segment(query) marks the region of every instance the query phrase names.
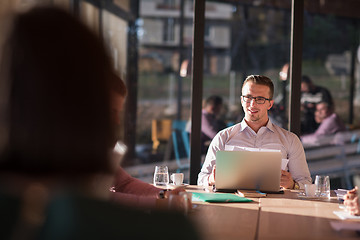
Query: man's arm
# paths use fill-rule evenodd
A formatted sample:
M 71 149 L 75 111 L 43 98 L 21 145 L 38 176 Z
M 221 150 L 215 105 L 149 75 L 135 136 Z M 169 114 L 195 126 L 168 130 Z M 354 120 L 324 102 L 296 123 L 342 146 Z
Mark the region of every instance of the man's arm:
M 289 172 L 291 173 L 293 180 L 297 182 L 299 185 L 299 187 L 303 189 L 305 184 L 307 183 L 311 184 L 312 180 L 311 177 L 306 160 L 304 149 L 301 142 L 298 137 L 294 134 L 290 132 L 289 138 L 293 138 L 291 140 L 290 149 L 288 149 L 288 154 L 289 164 L 288 162 Z
M 210 145 L 206 156 L 205 161 L 200 172 L 198 176 L 198 185 L 205 186 L 209 186 L 209 178 L 213 171 L 216 161 L 216 153 L 219 149 L 220 140 L 219 142 L 220 136 L 216 135 L 214 139 L 212 141 Z M 214 184 L 213 180 L 212 182 L 211 180 L 211 184 Z
M 207 160 L 207 158 L 206 158 L 201 170 L 199 174 L 198 175 L 198 180 L 197 184 L 201 186 L 209 186 L 209 178 L 213 171 L 213 167 L 215 164 L 215 159 L 213 160 Z M 213 182 L 212 183 L 213 185 Z

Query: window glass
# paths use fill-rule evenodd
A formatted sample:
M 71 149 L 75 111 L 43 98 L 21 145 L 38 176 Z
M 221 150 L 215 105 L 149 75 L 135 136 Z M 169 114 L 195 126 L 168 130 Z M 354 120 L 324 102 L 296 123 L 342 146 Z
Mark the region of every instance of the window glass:
M 348 189 L 360 184 L 359 175 L 353 174 L 356 167 L 347 167 L 350 161 L 357 158 L 355 154 L 358 153 L 357 145 L 359 141 L 358 131 L 360 114 L 356 111 L 360 105 L 359 84 L 360 77 L 359 64 L 359 26 L 360 21 L 358 13 L 352 5 L 353 1 L 339 2 L 341 1 L 327 1 L 318 5 L 309 1 L 305 6 L 304 20 L 303 54 L 302 71 L 303 77 L 301 102 L 302 110 L 302 132 L 301 139 L 305 148 L 307 159 L 312 176 L 319 170 L 312 164 L 316 161 L 323 161 L 321 172 L 326 172 L 329 160 L 340 162 L 344 161 L 344 165 L 337 169 L 331 169 L 341 173 L 331 177 L 331 189 L 344 188 Z
M 204 71 L 203 94 L 204 103 L 211 96 L 221 97 L 223 101 L 222 110 L 216 114 L 217 120 L 213 120 L 213 128 L 218 130 L 234 124 L 240 122 L 244 116 L 240 101 L 242 83 L 247 75 L 256 74 L 265 75 L 271 78 L 275 86 L 275 92 L 274 97 L 275 103 L 270 113 L 271 121 L 287 129 L 287 75 L 281 79 L 279 74 L 284 65 L 289 62 L 290 53 L 291 1 L 284 1 L 277 5 L 270 1 L 232 1 L 228 3 L 221 1 L 206 1 L 204 47 Z M 208 129 L 202 124 L 203 129 L 202 140 L 203 155 L 206 153 L 206 149 L 213 136 L 205 133 Z M 203 111 L 210 113 L 212 108 L 204 107 Z
M 99 12 L 100 10 L 95 6 L 87 2 L 83 1 L 81 1 L 80 4 L 80 16 L 84 23 L 97 34 L 99 35 L 100 34 L 99 29 L 100 29 L 99 22 Z
M 183 8 L 180 0 L 167 1 L 163 0 L 140 0 L 137 36 L 138 40 L 138 68 L 137 101 L 136 144 L 136 158 L 132 166 L 126 167 L 129 172 L 135 174 L 141 172 L 136 176 L 148 182 L 152 182 L 153 173 L 156 165 L 168 165 L 170 173 L 178 171 L 185 173 L 185 181 L 188 181 L 189 163 L 189 136 L 183 133 L 185 125 L 190 115 L 190 97 L 191 91 L 190 68 L 190 62 L 192 42 L 192 10 L 192 1 L 184 1 Z M 176 126 L 181 126 L 180 130 L 173 131 Z M 182 68 L 182 73 L 180 76 L 180 68 Z
M 359 43 L 359 19 L 357 13 L 351 17 L 351 11 L 344 12 L 341 8 L 337 10 L 329 8 L 331 4 L 327 3 L 322 10 L 322 8 L 316 10 L 311 6 L 307 7 L 304 13 L 304 33 L 302 73 L 308 80 L 304 79 L 302 86 L 302 124 L 302 135 L 311 134 L 312 138 L 304 138 L 307 143 L 320 144 L 321 140 L 318 136 L 319 131 L 316 131 L 324 120 L 334 112 L 338 116 L 339 120 L 345 124 L 347 128 L 355 128 L 359 123 L 359 116 L 354 113 L 350 104 L 354 99 L 355 106 L 359 104 L 358 91 L 358 69 L 357 51 Z M 319 101 L 333 104 L 333 108 L 326 107 L 326 112 L 323 105 L 316 106 Z M 325 129 L 325 134 L 335 134 L 337 130 Z M 327 95 L 331 96 L 332 101 L 330 101 Z M 311 80 L 310 84 L 307 83 Z

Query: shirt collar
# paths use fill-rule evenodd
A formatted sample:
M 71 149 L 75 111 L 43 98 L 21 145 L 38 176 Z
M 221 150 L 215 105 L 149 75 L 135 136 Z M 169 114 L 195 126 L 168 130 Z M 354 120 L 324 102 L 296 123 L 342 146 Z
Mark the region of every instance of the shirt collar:
M 266 128 L 273 132 L 275 131 L 274 126 L 269 117 L 268 124 L 267 122 Z
M 246 122 L 244 118 L 243 119 L 240 124 L 241 126 L 240 132 L 245 130 L 247 128 L 251 129 Z M 270 119 L 270 117 L 268 121 L 268 122 L 265 127 L 271 131 L 274 132 L 274 128 L 273 124 Z

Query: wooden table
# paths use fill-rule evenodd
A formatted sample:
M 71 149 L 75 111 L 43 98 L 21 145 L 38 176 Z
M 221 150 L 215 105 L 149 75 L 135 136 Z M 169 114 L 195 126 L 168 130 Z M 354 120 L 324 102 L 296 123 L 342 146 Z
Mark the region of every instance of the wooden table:
M 328 200 L 306 200 L 298 198 L 298 191 L 292 190 L 286 190 L 284 194 L 270 194 L 265 198 L 252 198 L 253 202 L 249 203 L 212 203 L 194 202 L 194 209 L 190 212 L 189 216 L 195 223 L 203 236 L 204 240 L 210 240 L 254 239 L 359 239 L 360 236 L 353 231 L 342 231 L 338 232 L 332 229 L 330 225 L 330 221 L 341 221 L 333 212 L 334 210 L 339 211 L 339 204 L 335 196 Z M 187 191 L 194 192 L 204 192 L 203 188 L 196 186 L 189 186 Z
M 194 208 L 190 215 L 193 220 L 202 234 L 204 240 L 220 240 L 243 239 L 254 239 L 256 235 L 256 224 L 258 220 L 259 206 L 258 198 L 254 202 L 246 203 L 215 203 L 194 202 Z M 203 187 L 194 186 L 190 186 L 185 190 L 193 192 L 204 192 Z

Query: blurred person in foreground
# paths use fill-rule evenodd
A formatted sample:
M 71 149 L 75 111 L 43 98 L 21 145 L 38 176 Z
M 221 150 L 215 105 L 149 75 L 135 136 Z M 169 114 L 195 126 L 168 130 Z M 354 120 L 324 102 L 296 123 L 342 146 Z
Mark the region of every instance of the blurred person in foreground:
M 227 128 L 219 132 L 214 138 L 211 143 L 202 168 L 198 176 L 198 185 L 208 186 L 215 185 L 216 157 L 216 152 L 222 150 L 228 150 L 236 148 L 251 148 L 272 149 L 281 150 L 282 158 L 290 160 L 285 170 L 281 170 L 281 175 L 280 186 L 287 189 L 296 189 L 303 188 L 305 183 L 311 183 L 311 178 L 305 156 L 303 147 L 299 139 L 295 134 L 273 124 L 269 118 L 268 112 L 272 107 L 274 103 L 273 96 L 274 90 L 274 86 L 272 82 L 268 77 L 259 75 L 250 75 L 245 80 L 242 87 L 242 92 L 241 101 L 245 116 L 241 122 L 233 126 Z
M 301 136 L 301 140 L 304 144 L 308 144 L 313 145 L 325 143 L 332 143 L 334 139 L 333 138 L 336 133 L 341 132 L 347 130 L 344 124 L 337 114 L 334 111 L 334 105 L 330 105 L 329 103 L 325 102 L 320 102 L 316 104 L 315 121 L 320 124 L 314 133 L 303 135 Z
M 315 132 L 319 125 L 316 121 L 315 118 L 316 104 L 321 102 L 325 102 L 329 104 L 329 106 L 333 106 L 333 100 L 329 90 L 324 87 L 319 86 L 315 85 L 311 79 L 308 76 L 304 75 L 301 81 L 301 134 L 307 134 Z
M 344 197 L 344 205 L 346 206 L 346 210 L 352 215 L 356 215 L 359 216 L 360 214 L 360 210 L 359 195 L 358 197 L 359 191 L 357 186 L 353 189 L 348 191 L 346 195 Z
M 0 68 L 0 131 L 0 211 L 0 239 L 135 239 L 156 238 L 160 236 L 169 236 L 173 239 L 196 239 L 196 233 L 191 225 L 181 214 L 162 212 L 147 213 L 109 202 L 109 191 L 118 163 L 111 158 L 114 133 L 111 117 L 110 96 L 110 82 L 112 69 L 109 58 L 100 40 L 77 19 L 62 10 L 50 7 L 40 7 L 18 15 L 13 18 L 4 47 Z
M 165 208 L 168 204 L 168 197 L 172 194 L 176 195 L 184 191 L 184 188 L 179 187 L 171 191 L 158 188 L 150 184 L 133 177 L 126 172 L 119 164 L 115 174 L 113 186 L 111 189 L 111 199 L 121 204 L 135 207 L 148 209 L 151 208 Z M 112 121 L 116 129 L 121 125 L 121 119 L 120 117 L 127 93 L 127 89 L 122 79 L 114 73 L 112 78 L 111 103 Z M 126 150 L 126 146 L 119 142 L 115 138 L 114 151 L 116 153 L 118 160 L 122 158 Z

